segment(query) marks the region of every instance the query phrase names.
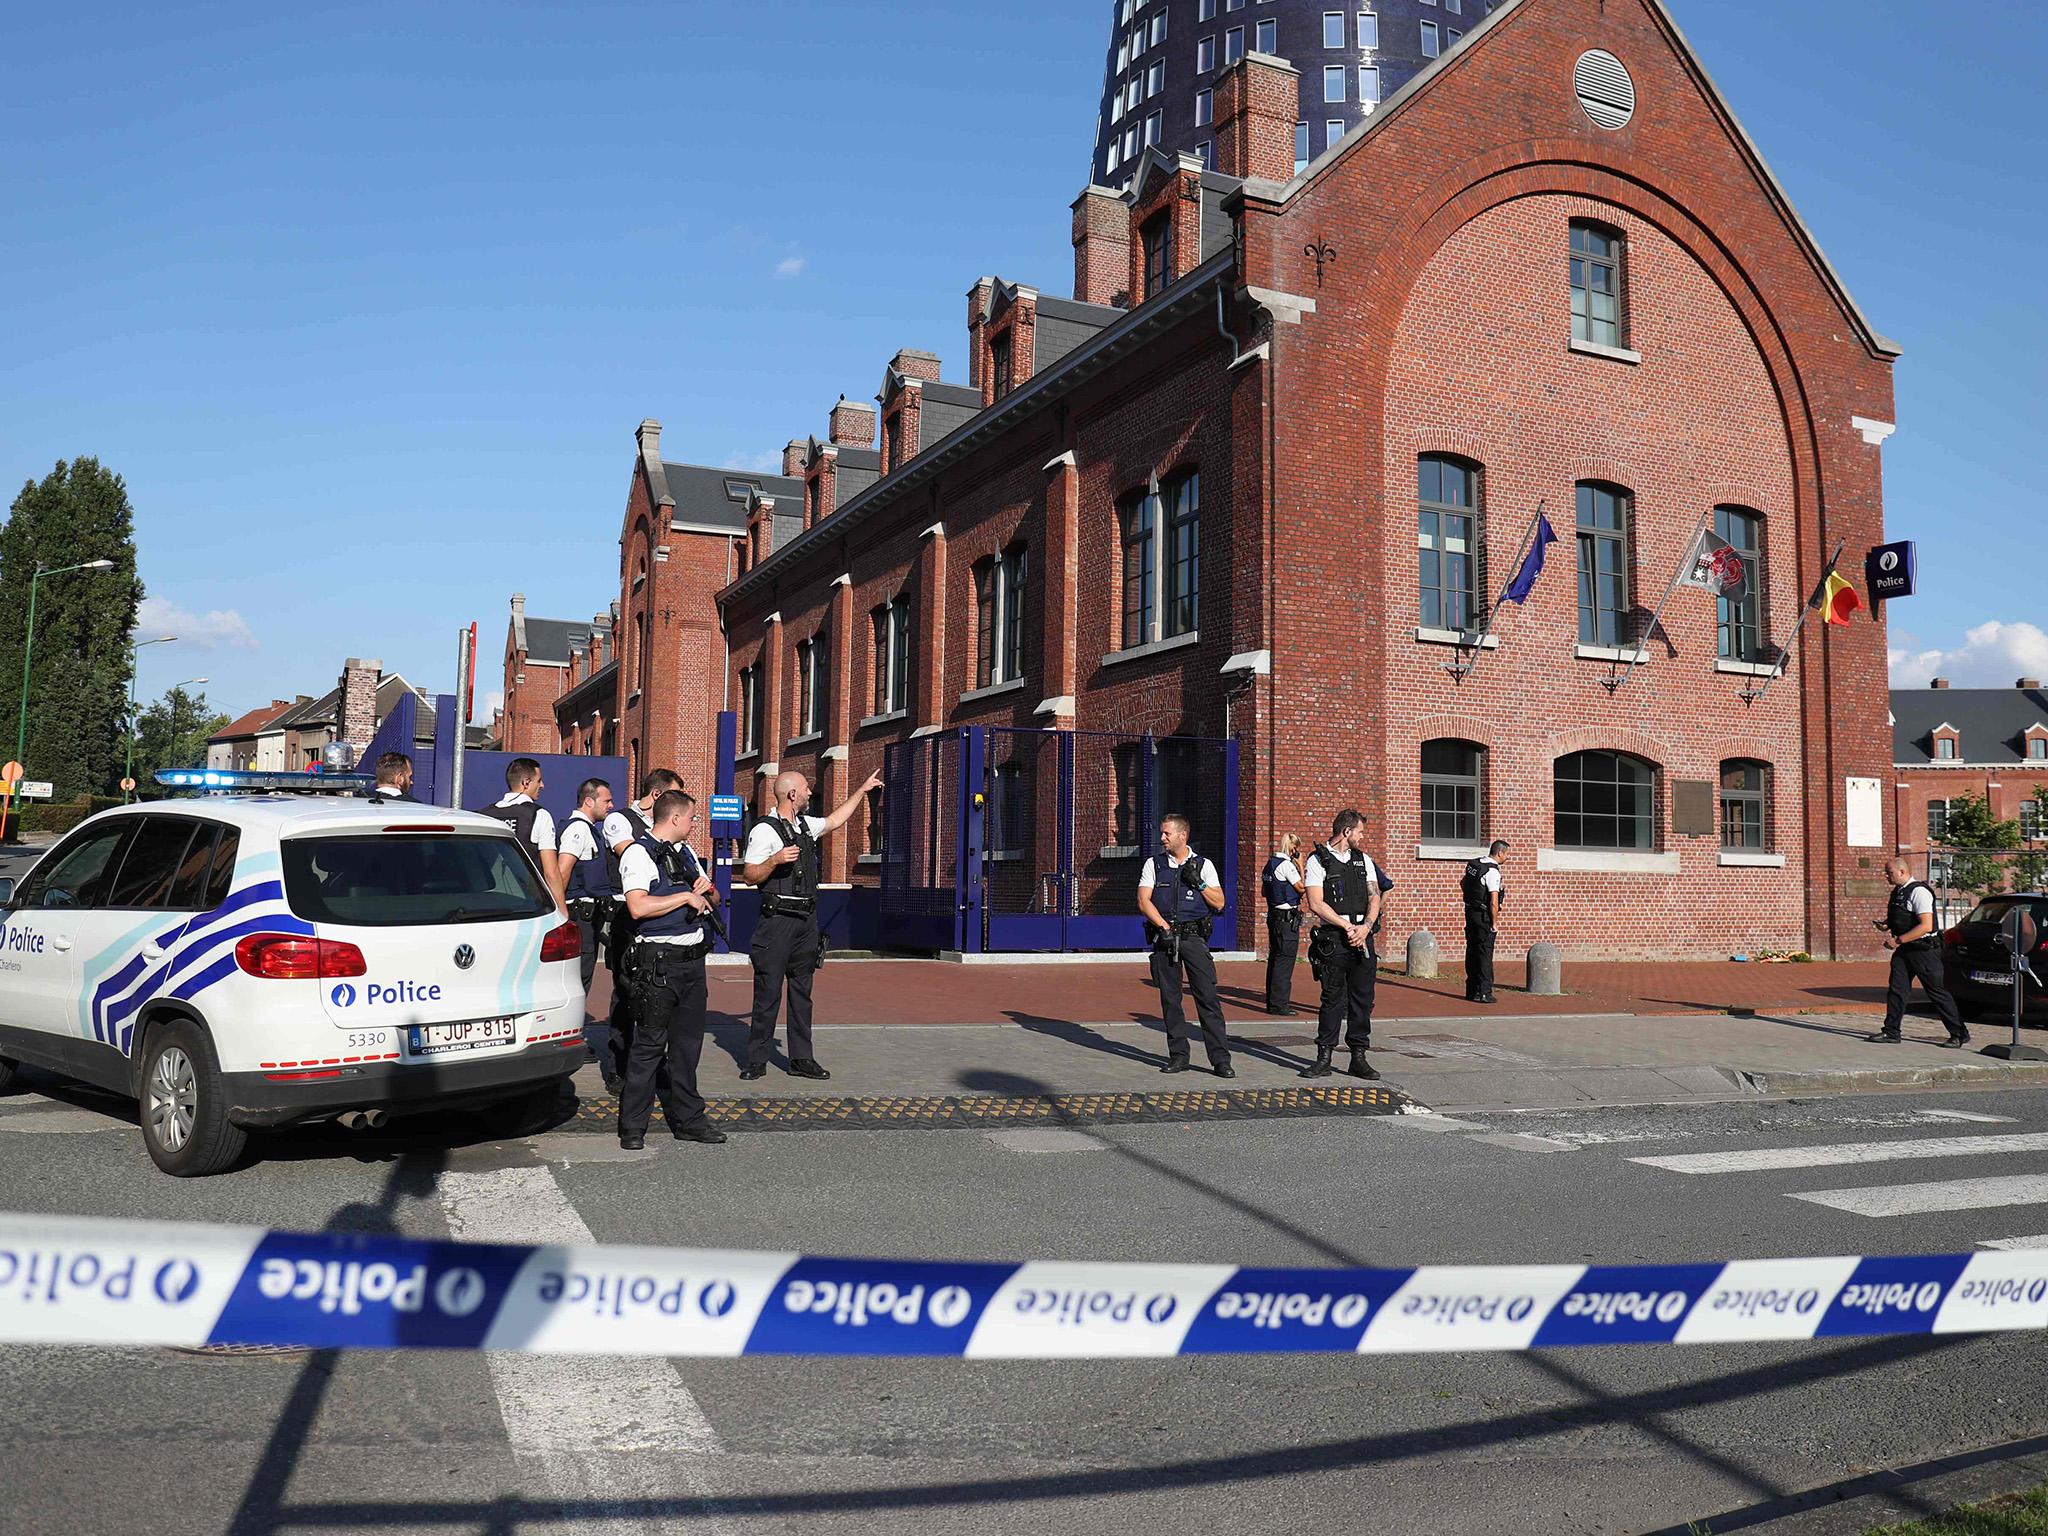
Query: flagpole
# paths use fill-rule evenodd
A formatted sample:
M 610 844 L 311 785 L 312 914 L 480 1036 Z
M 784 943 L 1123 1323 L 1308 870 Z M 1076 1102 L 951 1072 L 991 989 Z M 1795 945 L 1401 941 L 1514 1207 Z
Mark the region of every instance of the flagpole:
M 1767 697 L 1771 687 L 1788 669 L 1794 646 L 1810 613 L 1814 610 L 1815 605 L 1811 596 L 1799 613 L 1793 629 L 1782 648 L 1775 668 L 1765 679 L 1760 689 L 1752 685 L 1739 695 L 1747 705 L 1752 707 Z M 1823 591 L 1829 577 L 1837 568 L 1847 543 L 1844 539 L 1837 545 L 1833 554 L 1824 567 L 1814 591 L 1816 596 Z
M 1506 600 L 1506 594 L 1518 578 L 1521 566 L 1540 525 L 1548 498 L 1542 498 L 1518 542 L 1507 583 L 1488 611 L 1485 626 L 1474 637 L 1470 631 L 1461 630 L 1458 645 L 1458 662 L 1445 664 L 1444 669 L 1460 682 L 1472 672 L 1478 654 L 1494 631 L 1495 620 Z
M 1689 539 L 1666 592 L 1654 611 L 1648 625 L 1640 632 L 1636 654 L 1629 660 L 1630 674 L 1616 672 L 1601 682 L 1611 695 L 1633 674 L 1633 669 L 1645 661 L 1649 637 L 1658 629 L 1662 613 L 1686 575 L 1688 564 L 1698 565 L 1701 538 L 1711 514 L 1703 514 Z

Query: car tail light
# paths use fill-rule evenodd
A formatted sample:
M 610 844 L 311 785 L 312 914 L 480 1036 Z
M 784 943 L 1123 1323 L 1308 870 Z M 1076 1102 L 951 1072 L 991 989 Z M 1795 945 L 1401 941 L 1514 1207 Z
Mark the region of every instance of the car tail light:
M 578 927 L 572 922 L 564 922 L 549 932 L 543 940 L 540 955 L 542 962 L 559 962 L 579 959 L 582 953 L 582 943 Z
M 243 937 L 235 946 L 235 962 L 244 973 L 263 979 L 319 979 L 366 976 L 368 967 L 360 949 L 355 944 L 306 936 L 258 933 Z
M 1945 931 L 1942 936 L 1942 943 L 1945 948 L 1961 948 L 1963 943 L 1963 937 L 1960 927 L 1954 927 Z

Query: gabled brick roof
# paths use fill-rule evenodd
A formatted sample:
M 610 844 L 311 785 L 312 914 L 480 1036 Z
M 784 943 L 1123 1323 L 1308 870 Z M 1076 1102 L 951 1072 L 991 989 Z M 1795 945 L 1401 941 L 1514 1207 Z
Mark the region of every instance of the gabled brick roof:
M 293 701 L 273 701 L 232 720 L 227 726 L 209 738 L 209 743 L 220 743 L 247 737 L 252 737 L 265 727 L 294 708 Z

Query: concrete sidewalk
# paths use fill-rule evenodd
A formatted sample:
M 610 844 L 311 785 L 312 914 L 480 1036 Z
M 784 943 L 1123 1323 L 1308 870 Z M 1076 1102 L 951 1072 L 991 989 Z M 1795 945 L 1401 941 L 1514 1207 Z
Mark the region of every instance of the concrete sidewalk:
M 1909 1018 L 1906 1044 L 1886 1047 L 1866 1040 L 1879 1015 L 1579 1014 L 1379 1020 L 1371 1060 L 1388 1084 L 1428 1107 L 1449 1113 L 1607 1105 L 1713 1102 L 1768 1096 L 1877 1092 L 1933 1086 L 1995 1086 L 2048 1081 L 2048 1064 L 2006 1064 L 1976 1054 L 1936 1049 L 1942 1030 L 1932 1019 Z M 767 1078 L 747 1084 L 736 1076 L 744 1051 L 744 1025 L 715 1019 L 699 1080 L 710 1098 L 1025 1097 L 1221 1088 L 1195 1047 L 1196 1072 L 1164 1077 L 1165 1039 L 1156 1020 L 1058 1018 L 1018 1009 L 1019 1021 L 1002 1024 L 820 1024 L 815 1049 L 834 1076 L 824 1084 L 788 1076 L 779 1052 Z M 1295 1074 L 1314 1055 L 1312 1018 L 1233 1020 L 1234 1090 L 1305 1086 Z M 587 1065 L 576 1084 L 586 1101 L 605 1096 L 598 1069 Z M 1978 1046 L 2000 1038 L 1997 1031 L 1977 1029 Z

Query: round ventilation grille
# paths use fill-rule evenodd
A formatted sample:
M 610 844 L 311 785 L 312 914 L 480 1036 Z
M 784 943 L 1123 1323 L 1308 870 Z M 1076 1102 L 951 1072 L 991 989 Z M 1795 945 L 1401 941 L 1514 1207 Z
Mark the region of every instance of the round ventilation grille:
M 1604 50 L 1589 50 L 1578 59 L 1574 72 L 1574 84 L 1579 101 L 1590 120 L 1603 129 L 1614 130 L 1625 126 L 1632 118 L 1637 103 L 1633 81 L 1619 59 Z

